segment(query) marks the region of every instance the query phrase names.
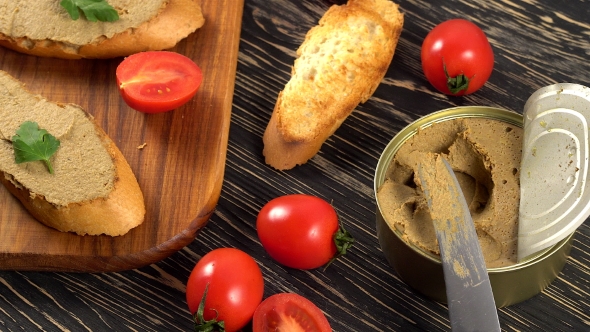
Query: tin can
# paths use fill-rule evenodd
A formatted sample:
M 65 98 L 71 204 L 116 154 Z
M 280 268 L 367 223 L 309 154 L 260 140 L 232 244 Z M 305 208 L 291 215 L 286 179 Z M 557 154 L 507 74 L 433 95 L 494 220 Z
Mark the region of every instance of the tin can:
M 446 303 L 446 292 L 442 264 L 439 256 L 428 252 L 407 242 L 399 230 L 390 227 L 385 220 L 377 194 L 378 188 L 385 182 L 386 172 L 396 153 L 405 142 L 421 128 L 425 128 L 435 123 L 461 118 L 484 118 L 502 121 L 515 126 L 523 127 L 523 116 L 511 111 L 490 107 L 474 107 L 470 106 L 451 108 L 436 112 L 421 118 L 412 123 L 399 132 L 386 147 L 377 164 L 374 182 L 374 189 L 376 200 L 376 228 L 379 242 L 383 252 L 390 265 L 394 268 L 402 280 L 412 288 L 435 301 Z M 573 233 L 566 238 L 534 257 L 510 266 L 498 268 L 487 268 L 496 306 L 501 307 L 507 306 L 526 300 L 539 293 L 549 285 L 563 269 L 573 242 Z

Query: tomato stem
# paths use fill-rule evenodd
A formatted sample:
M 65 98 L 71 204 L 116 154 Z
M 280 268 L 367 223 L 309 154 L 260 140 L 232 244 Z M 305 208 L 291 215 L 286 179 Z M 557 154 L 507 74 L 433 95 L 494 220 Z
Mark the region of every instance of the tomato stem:
M 204 292 L 203 296 L 200 302 L 197 310 L 193 317 L 195 322 L 194 331 L 199 332 L 212 332 L 216 331 L 221 332 L 225 332 L 225 326 L 224 321 L 217 322 L 218 314 L 217 310 L 213 309 L 212 310 L 216 311 L 217 316 L 213 320 L 206 321 L 204 317 L 205 303 L 206 298 L 208 291 L 209 283 L 207 283 Z
M 469 78 L 463 74 L 458 75 L 455 77 L 450 77 L 447 70 L 446 65 L 443 60 L 443 67 L 445 75 L 447 79 L 447 86 L 452 94 L 456 94 L 460 92 L 461 91 L 465 91 L 468 89 L 470 81 L 470 78 Z
M 337 259 L 342 256 L 346 254 L 348 249 L 351 248 L 355 241 L 352 235 L 345 229 L 340 221 L 339 217 L 339 226 L 338 230 L 334 234 L 333 238 L 337 249 L 337 253 L 335 255 L 326 265 L 323 270 L 325 271 L 329 265 L 330 265 Z

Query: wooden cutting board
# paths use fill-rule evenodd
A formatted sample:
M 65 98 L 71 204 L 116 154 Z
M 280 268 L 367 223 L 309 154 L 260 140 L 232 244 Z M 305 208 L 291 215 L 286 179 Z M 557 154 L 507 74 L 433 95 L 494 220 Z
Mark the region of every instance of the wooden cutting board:
M 205 25 L 172 49 L 193 59 L 203 70 L 204 80 L 195 98 L 182 107 L 171 112 L 147 115 L 130 109 L 118 95 L 114 71 L 123 58 L 108 60 L 64 60 L 27 56 L 0 47 L 0 68 L 24 82 L 30 90 L 52 101 L 78 104 L 91 113 L 116 143 L 132 167 L 144 194 L 147 211 L 144 223 L 122 237 L 82 236 L 57 231 L 38 223 L 4 187 L 0 185 L 0 270 L 15 270 L 90 272 L 119 271 L 140 267 L 159 261 L 177 251 L 193 241 L 198 231 L 206 224 L 214 210 L 219 198 L 223 181 L 244 0 L 201 0 L 202 10 L 206 20 Z

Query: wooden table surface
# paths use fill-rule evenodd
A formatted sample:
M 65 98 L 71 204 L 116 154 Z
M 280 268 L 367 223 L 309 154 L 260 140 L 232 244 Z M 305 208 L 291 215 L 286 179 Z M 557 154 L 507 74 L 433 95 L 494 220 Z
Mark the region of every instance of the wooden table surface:
M 373 190 L 373 176 L 380 153 L 393 136 L 411 121 L 437 110 L 455 106 L 482 105 L 499 107 L 521 112 L 527 98 L 540 87 L 560 82 L 572 82 L 590 86 L 590 4 L 588 0 L 480 1 L 434 1 L 398 0 L 405 15 L 405 25 L 392 63 L 384 80 L 371 99 L 357 108 L 310 162 L 289 171 L 278 172 L 263 164 L 261 138 L 279 92 L 287 81 L 296 50 L 308 29 L 316 23 L 331 3 L 326 0 L 245 0 L 224 183 L 216 210 L 206 226 L 188 246 L 157 263 L 129 271 L 106 273 L 75 273 L 0 271 L 0 331 L 191 331 L 192 322 L 185 300 L 185 285 L 191 270 L 200 257 L 216 247 L 236 247 L 252 255 L 260 265 L 265 281 L 265 297 L 280 292 L 296 292 L 310 299 L 323 310 L 335 331 L 450 331 L 447 307 L 421 296 L 405 285 L 387 263 L 377 241 L 375 229 L 375 196 Z M 358 240 L 349 254 L 328 268 L 306 271 L 285 268 L 274 262 L 261 247 L 256 234 L 255 221 L 259 209 L 272 198 L 291 193 L 312 194 L 333 202 L 344 225 Z M 450 98 L 435 91 L 421 74 L 420 45 L 428 31 L 442 21 L 457 17 L 470 19 L 485 31 L 495 52 L 495 69 L 487 84 L 475 94 L 460 98 Z M 570 258 L 556 280 L 542 293 L 522 303 L 499 309 L 501 328 L 508 331 L 590 331 L 590 225 L 587 220 L 577 231 Z

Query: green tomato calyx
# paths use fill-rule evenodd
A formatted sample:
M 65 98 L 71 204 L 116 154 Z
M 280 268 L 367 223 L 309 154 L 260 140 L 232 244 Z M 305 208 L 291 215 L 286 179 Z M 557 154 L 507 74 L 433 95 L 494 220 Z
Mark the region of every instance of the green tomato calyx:
M 443 67 L 444 71 L 447 81 L 447 86 L 452 94 L 457 94 L 462 91 L 467 91 L 470 81 L 474 77 L 469 78 L 463 74 L 460 74 L 455 77 L 451 77 L 448 73 L 446 66 L 443 60 Z
M 206 321 L 204 317 L 205 303 L 209 285 L 207 282 L 204 292 L 203 296 L 196 312 L 193 317 L 195 322 L 194 329 L 195 332 L 215 332 L 213 331 L 221 332 L 225 332 L 225 326 L 224 321 L 217 322 L 218 315 L 217 310 L 213 309 L 217 313 L 217 317 L 208 321 Z
M 343 226 L 339 220 L 339 226 L 338 230 L 334 233 L 333 238 L 335 244 L 337 249 L 335 256 L 328 262 L 324 268 L 324 272 L 328 266 L 340 257 L 345 255 L 348 249 L 352 247 L 355 241 L 353 237 Z

